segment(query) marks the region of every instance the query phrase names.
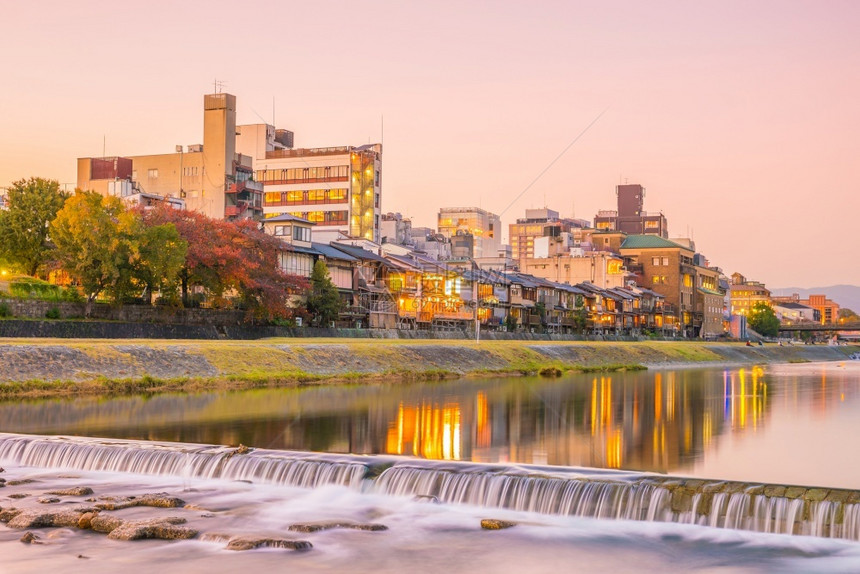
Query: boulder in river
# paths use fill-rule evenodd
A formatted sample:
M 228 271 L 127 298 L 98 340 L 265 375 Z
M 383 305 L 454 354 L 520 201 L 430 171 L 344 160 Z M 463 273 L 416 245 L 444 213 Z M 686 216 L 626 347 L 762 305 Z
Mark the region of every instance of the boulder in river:
M 46 494 L 62 496 L 85 496 L 93 494 L 92 488 L 79 486 L 77 487 L 52 491 L 47 492 Z
M 313 547 L 310 542 L 301 540 L 291 540 L 279 538 L 259 537 L 244 536 L 231 539 L 225 548 L 229 550 L 240 551 L 250 550 L 258 548 L 280 548 L 294 550 L 308 550 Z
M 159 539 L 167 540 L 186 539 L 194 538 L 198 535 L 198 531 L 189 527 L 178 525 L 186 523 L 185 519 L 176 517 L 167 517 L 139 521 L 133 520 L 126 521 L 109 533 L 108 538 L 118 540 Z

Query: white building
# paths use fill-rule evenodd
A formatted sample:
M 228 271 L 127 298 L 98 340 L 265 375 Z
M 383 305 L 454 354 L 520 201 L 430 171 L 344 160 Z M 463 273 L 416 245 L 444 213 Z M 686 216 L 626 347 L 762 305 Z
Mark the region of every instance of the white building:
M 340 231 L 352 237 L 380 241 L 382 144 L 302 149 L 290 149 L 287 144 L 292 145 L 292 133 L 264 124 L 238 126 L 237 148 L 241 153 L 253 157 L 254 179 L 263 185 L 263 218 L 287 214 L 306 219 L 315 224 L 315 232 Z

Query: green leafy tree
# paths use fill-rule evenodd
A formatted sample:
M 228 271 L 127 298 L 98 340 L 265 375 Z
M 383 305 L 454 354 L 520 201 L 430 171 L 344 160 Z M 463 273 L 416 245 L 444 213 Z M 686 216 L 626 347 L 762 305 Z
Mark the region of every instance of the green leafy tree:
M 326 263 L 319 259 L 315 264 L 311 276 L 311 286 L 307 301 L 307 309 L 314 317 L 317 324 L 325 326 L 336 320 L 344 305 L 336 287 L 331 280 Z
M 61 192 L 57 181 L 40 178 L 32 178 L 13 182 L 7 193 L 8 209 L 0 211 L 0 260 L 6 260 L 28 275 L 35 275 L 50 258 L 53 247 L 49 240 L 49 225 L 68 198 L 68 194 Z
M 178 292 L 180 273 L 184 267 L 188 244 L 179 234 L 175 226 L 171 223 L 149 226 L 143 225 L 142 221 L 137 220 L 134 238 L 137 244 L 137 257 L 131 261 L 130 273 L 133 286 L 141 289 L 145 303 L 151 303 L 153 293 L 158 292 L 171 299 Z
M 96 192 L 78 192 L 67 201 L 51 224 L 50 232 L 57 249 L 57 258 L 62 267 L 79 282 L 86 296 L 86 316 L 90 315 L 93 302 L 98 295 L 109 290 L 116 296 L 122 292 L 129 273 L 130 262 L 139 257 L 139 246 L 130 240 L 129 233 L 134 227 L 134 215 L 125 210 L 120 200 L 114 197 L 103 197 Z
M 773 310 L 770 305 L 762 302 L 755 304 L 748 314 L 748 324 L 751 329 L 764 336 L 769 337 L 777 337 L 780 323 Z

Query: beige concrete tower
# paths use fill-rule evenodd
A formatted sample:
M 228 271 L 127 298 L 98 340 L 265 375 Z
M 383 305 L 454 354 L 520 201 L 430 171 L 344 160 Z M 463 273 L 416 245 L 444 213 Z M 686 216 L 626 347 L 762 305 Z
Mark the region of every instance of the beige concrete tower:
M 203 179 L 202 192 L 199 198 L 188 198 L 188 208 L 202 212 L 212 218 L 223 219 L 225 215 L 225 190 L 234 179 L 235 140 L 236 128 L 236 99 L 234 95 L 222 93 L 204 95 L 204 108 Z

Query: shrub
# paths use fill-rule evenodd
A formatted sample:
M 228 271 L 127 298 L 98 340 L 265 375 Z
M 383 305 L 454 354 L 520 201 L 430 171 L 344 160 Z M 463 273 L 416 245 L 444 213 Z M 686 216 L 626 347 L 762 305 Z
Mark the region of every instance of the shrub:
M 45 314 L 45 317 L 49 319 L 60 319 L 61 315 L 60 311 L 58 307 L 54 306 L 47 310 Z
M 5 303 L 0 303 L 0 318 L 11 317 L 12 314 L 9 305 Z

